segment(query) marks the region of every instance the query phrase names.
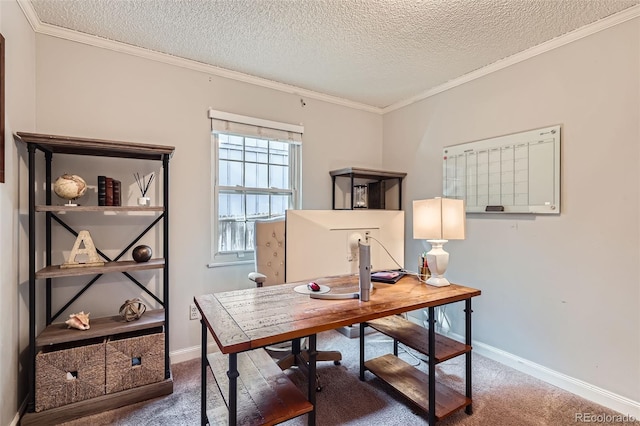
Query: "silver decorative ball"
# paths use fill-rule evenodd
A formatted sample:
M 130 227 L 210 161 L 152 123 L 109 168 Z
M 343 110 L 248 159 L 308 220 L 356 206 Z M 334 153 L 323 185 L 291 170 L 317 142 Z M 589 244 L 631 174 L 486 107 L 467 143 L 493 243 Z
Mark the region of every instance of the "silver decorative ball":
M 143 315 L 146 310 L 146 306 L 139 297 L 131 300 L 126 300 L 124 304 L 122 304 L 119 311 L 120 315 L 128 322 L 133 321 L 139 319 Z

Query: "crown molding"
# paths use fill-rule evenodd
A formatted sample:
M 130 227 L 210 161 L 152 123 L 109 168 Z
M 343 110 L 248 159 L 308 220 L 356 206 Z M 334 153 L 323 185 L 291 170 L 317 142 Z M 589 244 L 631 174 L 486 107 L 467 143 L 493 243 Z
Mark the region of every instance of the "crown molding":
M 41 23 L 34 9 L 30 0 L 16 0 L 19 6 L 22 10 L 29 23 L 34 31 L 36 31 L 36 26 Z
M 373 106 L 258 77 L 154 51 L 48 24 L 42 23 L 35 12 L 30 0 L 17 0 L 32 28 L 37 33 L 77 42 L 196 71 L 251 84 L 295 95 L 301 96 L 372 113 L 383 115 L 459 86 L 570 43 L 640 16 L 640 5 L 634 6 L 531 48 L 513 55 L 413 96 L 383 108 Z
M 508 67 L 565 45 L 640 16 L 640 5 L 636 5 L 617 13 L 558 37 L 503 59 L 423 92 L 419 94 L 396 103 L 382 109 L 383 115 L 425 99 Z

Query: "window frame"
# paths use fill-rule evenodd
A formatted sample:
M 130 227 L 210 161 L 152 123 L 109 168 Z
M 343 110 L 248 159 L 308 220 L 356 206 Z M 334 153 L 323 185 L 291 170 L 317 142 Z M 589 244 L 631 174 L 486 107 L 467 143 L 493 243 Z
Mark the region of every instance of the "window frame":
M 212 153 L 211 158 L 211 183 L 212 187 L 211 210 L 211 256 L 212 260 L 208 266 L 215 267 L 254 263 L 254 249 L 223 252 L 218 251 L 218 241 L 220 234 L 219 203 L 219 195 L 226 193 L 273 195 L 283 194 L 292 197 L 288 209 L 300 209 L 302 204 L 301 190 L 302 184 L 302 144 L 295 140 L 285 140 L 281 137 L 265 136 L 257 136 L 253 134 L 244 134 L 240 132 L 221 130 L 214 130 L 212 125 L 211 140 Z M 246 161 L 246 138 L 287 143 L 289 150 L 289 163 L 288 168 L 289 188 L 285 189 L 270 187 L 266 188 L 246 187 L 244 179 L 241 186 L 225 186 L 219 185 L 220 159 L 220 134 L 238 136 L 243 138 L 242 153 L 242 158 L 240 162 L 243 166 L 254 161 Z M 244 206 L 245 222 L 250 222 L 247 217 L 246 205 Z M 276 217 L 280 215 L 271 216 L 271 199 L 269 205 L 269 217 Z M 270 157 L 267 163 L 267 170 L 272 163 Z M 246 203 L 246 197 L 242 201 Z

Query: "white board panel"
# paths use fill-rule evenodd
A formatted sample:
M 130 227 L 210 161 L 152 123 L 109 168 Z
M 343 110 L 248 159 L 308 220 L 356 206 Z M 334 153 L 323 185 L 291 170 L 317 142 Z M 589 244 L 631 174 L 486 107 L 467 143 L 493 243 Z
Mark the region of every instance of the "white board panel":
M 448 198 L 464 199 L 467 212 L 479 213 L 484 212 L 560 214 L 560 168 L 561 126 L 557 125 L 549 127 L 446 147 L 443 150 L 443 195 Z

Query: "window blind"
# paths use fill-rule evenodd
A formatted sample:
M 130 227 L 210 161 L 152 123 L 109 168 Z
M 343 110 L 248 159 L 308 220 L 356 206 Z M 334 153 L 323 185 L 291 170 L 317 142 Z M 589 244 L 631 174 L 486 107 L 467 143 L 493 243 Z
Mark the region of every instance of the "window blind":
M 302 144 L 302 136 L 304 129 L 303 125 L 298 125 L 261 119 L 209 109 L 209 117 L 211 120 L 211 127 L 212 133 L 219 133 L 234 134 L 244 136 L 252 136 L 257 138 L 275 140 L 298 144 Z

